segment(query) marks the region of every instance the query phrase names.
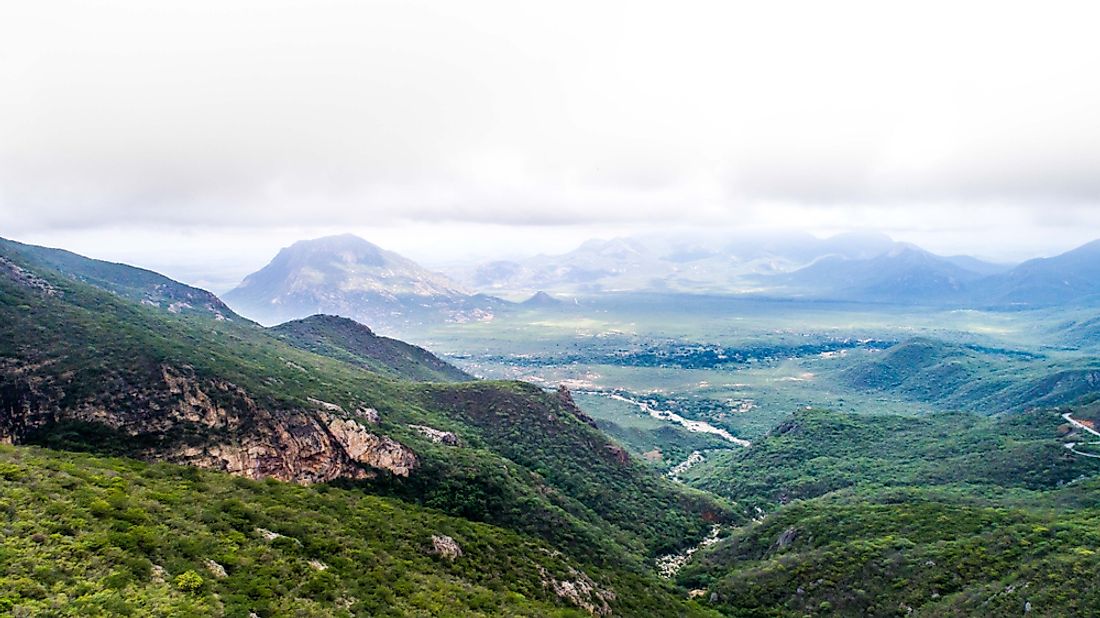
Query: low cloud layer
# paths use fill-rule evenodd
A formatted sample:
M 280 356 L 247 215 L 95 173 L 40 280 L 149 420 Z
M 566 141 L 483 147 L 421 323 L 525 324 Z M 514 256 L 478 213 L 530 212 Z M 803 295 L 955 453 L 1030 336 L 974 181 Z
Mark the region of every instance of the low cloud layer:
M 1096 13 L 1085 3 L 791 3 L 251 2 L 135 2 L 11 2 L 0 8 L 0 227 L 11 235 L 114 228 L 355 228 L 445 223 L 533 226 L 723 225 L 801 223 L 814 229 L 875 228 L 951 236 L 997 225 L 1003 239 L 1095 231 L 1100 237 L 1100 82 L 1092 78 L 1100 59 Z

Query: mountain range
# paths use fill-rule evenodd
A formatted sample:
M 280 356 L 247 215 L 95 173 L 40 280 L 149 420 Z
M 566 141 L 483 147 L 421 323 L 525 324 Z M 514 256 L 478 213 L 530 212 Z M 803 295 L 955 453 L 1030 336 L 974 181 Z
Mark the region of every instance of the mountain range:
M 1007 308 L 1041 307 L 1069 303 L 1090 303 L 1100 299 L 1100 240 L 1054 257 L 1030 260 L 1017 265 L 999 264 L 964 255 L 940 256 L 909 243 L 897 242 L 882 234 L 848 233 L 822 239 L 803 233 L 773 233 L 722 240 L 702 240 L 664 235 L 587 241 L 570 253 L 554 256 L 539 256 L 517 261 L 497 261 L 450 272 L 453 278 L 484 292 L 515 296 L 544 291 L 562 295 L 619 292 L 701 293 L 884 303 L 950 305 Z
M 350 234 L 302 241 L 280 251 L 266 267 L 247 277 L 223 298 L 237 313 L 269 325 L 321 313 L 347 317 L 387 332 L 406 332 L 411 327 L 433 323 L 483 321 L 508 311 L 562 306 L 559 300 L 604 293 L 631 292 L 732 295 L 799 299 L 1011 309 L 1100 301 L 1100 240 L 1055 257 L 1033 259 L 1017 265 L 996 264 L 968 256 L 941 256 L 881 234 L 844 234 L 822 239 L 803 233 L 787 232 L 704 240 L 671 236 L 634 237 L 586 241 L 570 253 L 511 261 L 497 261 L 452 270 L 446 276 Z M 528 300 L 517 305 L 497 296 Z M 213 303 L 193 303 L 202 308 Z

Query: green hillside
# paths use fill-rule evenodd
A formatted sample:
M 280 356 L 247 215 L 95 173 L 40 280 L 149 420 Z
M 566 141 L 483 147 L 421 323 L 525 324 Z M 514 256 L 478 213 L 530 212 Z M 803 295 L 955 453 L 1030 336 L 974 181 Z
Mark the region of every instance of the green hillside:
M 957 344 L 919 336 L 859 360 L 835 373 L 845 387 L 867 392 L 882 392 L 914 402 L 931 403 L 944 410 L 964 410 L 986 414 L 1016 411 L 1069 404 L 1095 391 L 1100 383 L 1100 360 L 1086 356 L 1048 357 L 1042 354 L 1021 350 L 1001 349 Z
M 376 335 L 366 326 L 349 319 L 335 316 L 316 315 L 310 317 L 281 324 L 269 329 L 279 338 L 296 347 L 353 364 L 373 372 L 401 379 L 420 381 L 453 382 L 471 380 L 471 376 L 440 359 L 425 349 L 394 339 Z
M 0 614 L 46 616 L 404 616 L 408 615 L 521 616 L 579 616 L 613 611 L 618 615 L 707 615 L 679 599 L 674 589 L 642 574 L 581 564 L 543 542 L 504 529 L 448 516 L 399 501 L 323 485 L 307 487 L 272 481 L 256 481 L 191 468 L 0 445 Z M 456 543 L 460 556 L 438 553 L 449 541 Z M 570 583 L 572 594 L 558 596 Z
M 680 582 L 688 587 L 705 589 L 724 613 L 735 616 L 872 615 L 1010 615 L 1020 613 L 1029 601 L 1035 615 L 1086 615 L 1100 603 L 1100 589 L 1093 584 L 1100 508 L 1097 477 L 1100 461 L 1072 454 L 1061 443 L 1069 429 L 1055 412 L 1033 411 L 1005 417 L 983 418 L 967 414 L 937 414 L 924 417 L 868 416 L 802 410 L 749 450 L 713 456 L 685 475 L 692 483 L 768 513 L 758 521 L 735 531 L 680 572 Z
M 390 495 L 473 521 L 486 522 L 536 537 L 575 559 L 649 579 L 653 557 L 697 542 L 715 522 L 729 521 L 733 514 L 720 500 L 676 485 L 630 456 L 591 425 L 568 400 L 521 383 L 426 384 L 402 380 L 291 346 L 277 335 L 248 322 L 172 312 L 136 303 L 11 253 L 10 261 L 47 284 L 48 290 L 11 276 L 0 277 L 0 411 L 0 434 L 6 440 L 196 465 L 255 478 L 270 477 L 309 483 L 329 481 L 353 491 Z

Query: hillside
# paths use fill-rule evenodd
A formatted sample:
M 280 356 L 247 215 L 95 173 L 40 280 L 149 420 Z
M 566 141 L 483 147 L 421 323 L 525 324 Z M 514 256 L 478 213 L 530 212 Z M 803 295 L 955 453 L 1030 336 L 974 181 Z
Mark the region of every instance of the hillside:
M 65 250 L 34 246 L 0 238 L 0 268 L 8 278 L 20 279 L 32 274 L 25 272 L 14 257 L 54 270 L 68 278 L 95 286 L 128 300 L 176 314 L 208 316 L 220 320 L 241 319 L 212 293 L 180 283 L 154 272 L 126 265 L 90 259 Z
M 0 276 L 0 411 L 0 435 L 4 440 L 188 464 L 254 478 L 274 478 L 306 483 L 341 482 L 344 486 L 402 498 L 472 520 L 495 524 L 538 537 L 578 560 L 644 573 L 654 556 L 696 542 L 715 521 L 728 521 L 732 514 L 718 500 L 678 487 L 636 460 L 593 427 L 568 398 L 518 383 L 427 384 L 393 379 L 352 364 L 292 347 L 272 333 L 251 323 L 174 314 L 137 304 L 31 263 L 21 256 L 11 256 L 35 281 Z
M 914 338 L 855 361 L 837 372 L 838 380 L 852 388 L 868 391 L 880 391 L 915 402 L 932 403 L 945 410 L 965 410 L 988 414 L 1070 404 L 1100 389 L 1100 363 L 1088 356 L 1061 361 L 1049 360 L 1040 354 L 1017 350 L 986 348 L 949 343 L 929 338 Z
M 510 616 L 665 615 L 708 615 L 681 600 L 674 589 L 651 578 L 611 568 L 595 568 L 570 559 L 543 542 L 500 528 L 452 517 L 397 500 L 365 495 L 360 491 L 256 481 L 191 468 L 0 445 L 0 494 L 4 511 L 0 544 L 0 613 L 16 615 L 85 616 L 156 615 L 185 616 L 395 616 L 418 615 Z
M 702 552 L 678 577 L 685 586 L 704 589 L 714 605 L 731 616 L 871 615 L 1013 615 L 1030 602 L 1034 614 L 1046 616 L 1086 616 L 1100 599 L 1090 576 L 1098 565 L 1093 546 L 1098 539 L 1094 523 L 1100 515 L 1094 499 L 1100 462 L 1070 453 L 1061 442 L 1070 430 L 1057 413 L 1037 411 L 996 419 L 982 419 L 963 414 L 911 418 L 802 411 L 748 450 L 710 458 L 684 476 L 694 485 L 706 488 L 768 513 L 756 522 L 735 530 L 711 549 Z
M 471 376 L 440 359 L 425 349 L 394 339 L 376 335 L 368 327 L 348 319 L 335 316 L 316 315 L 310 317 L 281 324 L 270 329 L 279 338 L 296 347 L 353 364 L 376 373 L 400 379 L 420 381 L 450 382 L 470 380 Z
M 430 271 L 410 260 L 350 234 L 296 242 L 280 251 L 268 265 L 245 278 L 239 286 L 224 295 L 226 302 L 241 313 L 266 324 L 273 324 L 317 314 L 332 314 L 350 318 L 373 327 L 393 329 L 431 319 L 464 321 L 489 318 L 494 308 L 502 306 L 504 301 L 470 294 L 444 276 Z

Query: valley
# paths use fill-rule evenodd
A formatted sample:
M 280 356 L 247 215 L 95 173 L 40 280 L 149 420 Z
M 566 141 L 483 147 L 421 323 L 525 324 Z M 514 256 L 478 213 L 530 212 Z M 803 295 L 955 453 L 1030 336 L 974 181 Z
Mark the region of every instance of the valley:
M 633 292 L 498 303 L 491 319 L 383 320 L 385 336 L 345 316 L 312 315 L 265 328 L 208 293 L 146 271 L 4 240 L 0 380 L 0 488 L 8 518 L 7 570 L 0 580 L 0 607 L 50 614 L 50 605 L 109 615 L 155 606 L 175 615 L 710 615 L 755 616 L 949 614 L 1028 603 L 1038 615 L 1082 614 L 1094 602 L 1084 576 L 1097 566 L 1091 544 L 1100 508 L 1091 491 L 1099 477 L 1100 365 L 1092 339 L 1067 335 L 1090 326 L 1089 308 L 1008 310 L 822 300 Z M 25 548 L 33 546 L 47 557 L 74 551 L 97 561 L 47 573 Z M 343 541 L 326 544 L 316 526 L 301 520 L 308 507 Z M 39 489 L 71 496 L 51 505 L 34 498 Z M 495 580 L 481 566 L 488 560 L 507 576 Z M 1081 589 L 1081 601 L 1067 601 L 1057 590 Z M 364 276 L 352 266 L 331 276 Z M 388 531 L 353 543 L 367 529 Z M 183 534 L 179 543 L 151 540 Z

